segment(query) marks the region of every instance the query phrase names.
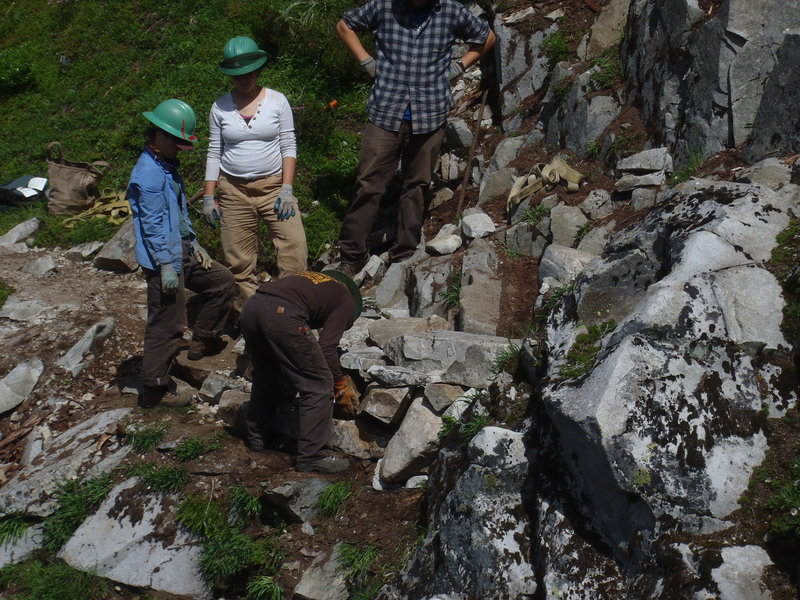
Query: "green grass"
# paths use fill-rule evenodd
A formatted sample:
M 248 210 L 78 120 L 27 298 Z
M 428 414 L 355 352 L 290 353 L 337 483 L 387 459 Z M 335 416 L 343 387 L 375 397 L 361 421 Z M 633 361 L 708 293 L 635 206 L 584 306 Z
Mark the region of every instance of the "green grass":
M 556 307 L 560 301 L 564 296 L 573 293 L 573 288 L 572 284 L 566 284 L 551 291 L 543 303 L 542 309 L 545 316 L 549 315 Z
M 496 358 L 493 365 L 493 372 L 496 374 L 504 371 L 513 375 L 517 370 L 520 348 L 520 347 L 514 344 L 509 341 L 509 346 L 504 349 Z
M 135 425 L 130 426 L 125 429 L 125 438 L 135 452 L 139 454 L 145 454 L 156 448 L 162 441 L 165 433 L 168 428 L 168 423 L 160 423 L 147 426 Z
M 592 81 L 596 84 L 599 89 L 608 89 L 622 81 L 623 73 L 622 64 L 620 58 L 620 51 L 619 47 L 613 47 L 602 52 L 592 63 L 592 67 L 596 66 L 600 69 L 592 75 Z
M 261 498 L 252 494 L 245 488 L 243 484 L 238 484 L 229 488 L 229 501 L 228 501 L 230 521 L 238 525 L 243 526 L 248 522 L 256 519 L 260 516 L 262 509 Z
M 6 284 L 0 279 L 0 310 L 4 306 L 5 302 L 16 290 L 12 287 Z
M 190 495 L 182 500 L 178 508 L 176 519 L 184 528 L 193 534 L 211 537 L 222 535 L 227 531 L 227 524 L 224 517 L 222 507 L 218 502 L 195 495 Z
M 775 493 L 767 500 L 767 507 L 771 510 L 770 517 L 769 529 L 772 534 L 780 537 L 796 546 L 800 547 L 800 449 L 796 449 L 794 463 L 789 473 L 771 485 Z
M 362 548 L 348 543 L 342 543 L 339 548 L 339 563 L 338 570 L 346 579 L 353 588 L 358 589 L 365 586 L 371 570 L 375 564 L 378 556 L 377 548 L 373 546 L 367 546 Z
M 69 480 L 61 483 L 55 495 L 55 499 L 58 505 L 54 513 L 48 517 L 44 522 L 42 547 L 46 550 L 52 552 L 57 552 L 72 535 L 78 527 L 100 504 L 105 499 L 113 484 L 110 474 L 106 474 L 101 476 L 83 481 L 75 480 Z
M 443 304 L 445 308 L 453 308 L 459 306 L 462 281 L 462 275 L 460 271 L 459 272 L 451 274 L 448 279 L 448 285 L 443 294 Z
M 465 422 L 461 430 L 460 434 L 462 441 L 466 442 L 470 440 L 482 429 L 490 423 L 489 417 L 485 415 L 475 415 Z
M 579 334 L 576 338 L 574 343 L 567 354 L 566 360 L 560 371 L 560 377 L 567 379 L 576 379 L 589 372 L 593 366 L 600 349 L 599 341 L 616 327 L 615 321 L 610 320 L 598 325 L 589 325 L 587 332 Z
M 46 562 L 39 560 L 32 560 L 27 562 L 7 566 L 0 571 L 0 591 L 13 591 L 14 595 L 9 596 L 9 600 L 103 600 L 110 597 L 109 587 L 106 581 L 90 573 L 76 570 L 59 561 Z
M 156 491 L 165 493 L 174 492 L 179 490 L 190 481 L 190 476 L 187 470 L 168 466 L 158 466 L 152 463 L 144 462 L 131 464 L 126 470 L 127 477 L 135 476 L 140 478 L 147 486 Z
M 330 485 L 323 489 L 315 505 L 321 516 L 331 518 L 337 515 L 345 501 L 354 495 L 351 484 L 346 481 L 341 481 Z
M 255 572 L 259 575 L 274 575 L 278 570 L 283 560 L 283 555 L 271 540 L 267 539 L 253 541 L 243 531 L 229 528 L 224 534 L 206 539 L 201 559 L 200 569 L 204 579 L 211 587 L 217 590 L 229 589 L 234 583 L 247 578 L 249 574 Z
M 522 216 L 522 222 L 526 223 L 532 226 L 538 225 L 544 218 L 548 217 L 550 213 L 550 209 L 541 204 L 539 204 L 533 207 L 529 207 Z
M 542 41 L 540 48 L 541 52 L 548 60 L 548 66 L 551 70 L 556 64 L 569 58 L 570 54 L 569 43 L 569 39 L 563 30 L 558 30 Z
M 246 594 L 245 598 L 248 600 L 283 600 L 284 597 L 282 589 L 273 577 L 261 575 L 252 579 L 247 583 L 246 590 Z
M 674 171 L 671 184 L 675 185 L 687 181 L 697 172 L 704 162 L 704 158 L 701 152 L 691 151 L 687 159 Z
M 222 433 L 217 433 L 209 440 L 205 440 L 195 437 L 189 437 L 184 440 L 175 447 L 174 452 L 177 459 L 181 462 L 188 462 L 196 459 L 206 454 L 219 449 L 222 447 L 221 441 Z
M 776 244 L 771 253 L 770 263 L 773 274 L 780 280 L 784 294 L 783 318 L 781 325 L 781 329 L 787 340 L 793 340 L 800 329 L 800 281 L 794 271 L 800 261 L 800 220 L 791 219 L 787 228 L 780 232 L 776 237 Z
M 442 418 L 442 424 L 438 433 L 438 439 L 441 440 L 448 436 L 457 429 L 458 425 L 458 420 L 450 415 L 444 415 Z
M 31 524 L 20 514 L 12 514 L 0 519 L 0 547 L 5 544 L 14 543 L 23 536 Z

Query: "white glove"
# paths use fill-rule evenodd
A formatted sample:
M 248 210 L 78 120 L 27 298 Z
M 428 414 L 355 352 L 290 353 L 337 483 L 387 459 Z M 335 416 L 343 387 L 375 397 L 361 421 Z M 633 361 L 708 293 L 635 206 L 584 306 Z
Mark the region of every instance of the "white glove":
M 369 76 L 374 79 L 376 76 L 376 63 L 374 57 L 370 57 L 363 60 L 360 63 L 362 67 Z
M 460 60 L 454 60 L 451 62 L 449 75 L 450 81 L 462 75 L 465 71 L 463 64 Z
M 203 195 L 203 207 L 202 212 L 206 220 L 211 227 L 215 229 L 221 218 L 221 214 L 218 203 L 216 201 L 213 195 Z
M 279 220 L 287 220 L 294 216 L 299 210 L 297 199 L 293 194 L 293 186 L 289 184 L 283 184 L 278 197 L 275 201 L 274 207 Z
M 195 257 L 198 261 L 203 269 L 207 270 L 211 268 L 213 262 L 211 258 L 208 254 L 196 240 L 192 240 L 192 251 Z

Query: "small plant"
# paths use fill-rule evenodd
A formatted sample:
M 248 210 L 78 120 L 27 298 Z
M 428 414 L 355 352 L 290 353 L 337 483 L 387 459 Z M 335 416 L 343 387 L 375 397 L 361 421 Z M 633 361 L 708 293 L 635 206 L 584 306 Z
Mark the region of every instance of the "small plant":
M 450 415 L 444 415 L 442 418 L 442 424 L 440 429 L 438 433 L 438 439 L 441 440 L 451 434 L 457 427 L 458 423 L 457 419 Z
M 24 535 L 30 525 L 21 514 L 13 514 L 0 519 L 0 546 L 10 543 L 14 543 Z
M 261 499 L 248 491 L 243 484 L 238 484 L 229 488 L 229 517 L 232 523 L 241 526 L 254 519 L 258 518 L 261 513 L 262 508 Z
M 342 543 L 339 548 L 339 570 L 354 589 L 364 588 L 371 570 L 378 556 L 377 549 L 373 546 L 369 546 L 362 548 L 356 546 L 348 543 Z
M 641 136 L 638 134 L 625 134 L 619 133 L 614 138 L 610 145 L 610 155 L 617 159 L 629 156 L 635 153 L 638 145 L 641 140 Z
M 257 563 L 259 555 L 253 541 L 242 531 L 229 530 L 225 534 L 208 538 L 205 543 L 200 566 L 204 580 L 214 589 L 226 588 L 232 579 L 243 574 Z
M 548 217 L 550 213 L 550 209 L 540 203 L 534 207 L 529 207 L 522 216 L 522 222 L 526 223 L 532 226 L 538 225 L 544 218 Z
M 567 59 L 570 54 L 568 37 L 563 30 L 558 30 L 542 41 L 540 48 L 541 52 L 548 60 L 548 68 L 552 69 L 557 63 Z
M 446 308 L 453 308 L 459 306 L 462 280 L 462 276 L 460 272 L 456 273 L 453 273 L 449 278 L 448 286 L 444 292 L 443 297 L 443 303 Z
M 509 341 L 509 346 L 500 353 L 496 358 L 492 369 L 495 374 L 505 371 L 511 374 L 515 373 L 518 362 L 520 347 L 514 344 Z
M 576 235 L 575 243 L 578 244 L 588 233 L 588 232 L 592 230 L 593 226 L 592 221 L 588 221 L 582 225 L 579 229 Z
M 601 146 L 597 139 L 587 141 L 586 156 L 592 159 L 596 159 L 600 156 Z
M 154 449 L 162 442 L 164 434 L 168 427 L 168 423 L 160 423 L 160 424 L 148 426 L 141 426 L 137 425 L 131 426 L 125 429 L 125 438 L 135 452 L 139 454 L 145 454 Z
M 142 462 L 131 464 L 126 470 L 127 477 L 137 476 L 149 487 L 156 491 L 168 493 L 178 491 L 191 480 L 187 470 L 168 466 L 158 466 L 152 463 Z
M 573 289 L 572 284 L 566 284 L 553 290 L 545 300 L 542 306 L 545 315 L 549 315 L 555 308 L 560 300 L 566 295 L 572 293 Z
M 558 82 L 553 89 L 553 93 L 556 104 L 561 104 L 566 97 L 570 89 L 572 84 L 572 78 L 568 78 Z
M 592 81 L 595 82 L 599 89 L 607 89 L 612 87 L 622 79 L 623 72 L 620 57 L 620 52 L 618 47 L 614 47 L 606 50 L 597 57 L 593 62 L 592 66 L 600 67 L 592 76 Z
M 320 494 L 315 506 L 319 511 L 322 516 L 331 518 L 335 516 L 339 511 L 344 501 L 351 497 L 353 494 L 350 483 L 346 481 L 341 481 L 325 487 Z
M 0 279 L 0 309 L 4 306 L 5 302 L 9 296 L 13 294 L 16 290 L 12 287 L 7 285 Z
M 485 415 L 473 415 L 469 420 L 464 423 L 460 434 L 463 441 L 469 441 L 482 429 L 488 425 L 490 421 L 489 417 Z
M 188 462 L 216 450 L 221 448 L 221 441 L 222 433 L 216 433 L 211 440 L 205 440 L 195 437 L 189 437 L 184 440 L 175 447 L 175 456 L 181 462 Z
M 16 593 L 9 597 L 17 600 L 103 600 L 109 597 L 108 582 L 90 573 L 76 570 L 61 562 L 43 562 L 39 560 L 31 561 L 7 566 L 0 571 L 0 591 L 7 591 L 13 587 Z
M 42 545 L 44 549 L 56 553 L 72 535 L 78 527 L 100 504 L 106 497 L 112 486 L 112 479 L 108 473 L 98 477 L 89 479 L 82 482 L 77 480 L 65 481 L 59 487 L 55 495 L 58 506 L 54 513 L 47 518 L 44 523 Z
M 273 577 L 262 575 L 254 578 L 249 581 L 246 587 L 246 600 L 284 600 L 283 592 L 279 584 L 275 581 Z
M 800 545 L 800 458 L 794 465 L 790 477 L 774 484 L 775 492 L 766 505 L 774 512 L 769 527 L 773 534 L 792 540 L 795 544 Z
M 704 158 L 701 152 L 691 151 L 686 161 L 681 166 L 677 168 L 673 174 L 672 180 L 673 186 L 689 180 L 697 172 L 704 162 Z
M 194 535 L 201 535 L 209 537 L 220 535 L 228 528 L 223 515 L 222 508 L 218 502 L 198 496 L 191 495 L 185 498 L 179 505 L 176 520 L 186 529 Z
M 560 375 L 566 379 L 574 379 L 583 376 L 591 369 L 600 350 L 599 340 L 616 327 L 615 321 L 611 320 L 598 325 L 589 326 L 587 332 L 579 334 L 576 338 L 574 343 L 567 354 L 565 365 L 561 369 Z

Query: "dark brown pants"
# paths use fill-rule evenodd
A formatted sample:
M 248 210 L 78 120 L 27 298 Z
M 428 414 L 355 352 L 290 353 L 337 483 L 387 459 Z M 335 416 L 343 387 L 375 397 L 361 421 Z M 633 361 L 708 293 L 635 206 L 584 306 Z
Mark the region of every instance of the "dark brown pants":
M 397 170 L 398 160 L 401 165 L 401 185 L 396 240 L 389 252 L 390 261 L 396 262 L 412 255 L 420 241 L 425 207 L 425 199 L 444 136 L 444 126 L 426 134 L 412 134 L 410 122 L 404 121 L 398 132 L 388 131 L 368 122 L 364 130 L 354 199 L 342 224 L 340 232 L 340 251 L 343 262 L 355 263 L 364 258 L 367 251 L 367 240 L 377 215 L 381 199 Z
M 251 400 L 246 420 L 248 442 L 261 445 L 274 429 L 275 411 L 280 402 L 299 394 L 299 430 L 297 444 L 298 459 L 313 459 L 328 455 L 323 449 L 329 440 L 332 428 L 333 394 L 333 377 L 318 343 L 308 326 L 308 316 L 299 308 L 283 299 L 257 292 L 245 304 L 240 317 L 240 327 L 245 339 L 253 368 Z
M 148 314 L 144 340 L 143 363 L 143 383 L 147 386 L 160 386 L 169 383 L 171 363 L 179 351 L 186 318 L 184 287 L 199 295 L 201 303 L 193 328 L 194 335 L 199 339 L 213 338 L 221 334 L 229 316 L 235 288 L 234 277 L 226 267 L 215 261 L 210 269 L 203 269 L 195 257 L 189 253 L 190 242 L 183 242 L 183 261 L 177 292 L 173 295 L 162 294 L 160 272 L 143 268 L 147 285 L 147 304 Z

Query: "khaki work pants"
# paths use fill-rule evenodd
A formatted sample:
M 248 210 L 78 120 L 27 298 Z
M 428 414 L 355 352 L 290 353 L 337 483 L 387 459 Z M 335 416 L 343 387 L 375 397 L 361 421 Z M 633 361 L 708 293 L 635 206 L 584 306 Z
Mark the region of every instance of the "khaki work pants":
M 265 220 L 271 241 L 275 247 L 279 277 L 306 270 L 308 253 L 305 233 L 300 214 L 296 215 L 285 221 L 280 221 L 273 207 L 280 191 L 283 178 L 279 175 L 252 180 L 243 179 L 222 173 L 218 180 L 219 202 L 222 215 L 220 232 L 223 257 L 234 276 L 237 285 L 234 308 L 240 312 L 246 300 L 254 294 L 259 284 L 255 273 L 258 250 L 258 218 Z

